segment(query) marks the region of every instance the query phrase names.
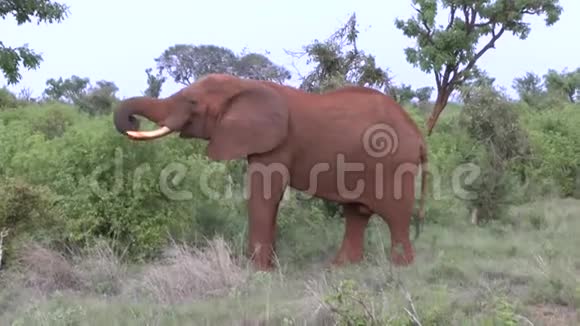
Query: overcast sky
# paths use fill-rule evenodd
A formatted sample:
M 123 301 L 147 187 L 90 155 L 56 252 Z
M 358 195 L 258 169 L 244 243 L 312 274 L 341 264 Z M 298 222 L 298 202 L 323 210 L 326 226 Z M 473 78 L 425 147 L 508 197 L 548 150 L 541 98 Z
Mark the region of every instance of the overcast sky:
M 69 77 L 74 74 L 90 78 L 92 82 L 102 79 L 114 81 L 120 89 L 118 96 L 123 97 L 141 95 L 146 86 L 145 68 L 154 67 L 154 59 L 170 46 L 179 43 L 221 45 L 238 52 L 245 48 L 254 52 L 270 51 L 269 57 L 276 63 L 286 65 L 295 76 L 292 60 L 283 50 L 298 50 L 315 39 L 324 39 L 344 23 L 352 12 L 356 12 L 360 28 L 359 47 L 376 56 L 378 65 L 388 67 L 398 83 L 411 83 L 414 87 L 434 86 L 434 78 L 406 62 L 403 49 L 413 43 L 394 27 L 395 17 L 406 18 L 414 14 L 410 1 L 360 0 L 303 0 L 283 1 L 249 0 L 240 1 L 116 0 L 89 1 L 85 0 L 64 0 L 70 7 L 70 16 L 60 24 L 28 24 L 17 26 L 13 18 L 0 21 L 1 41 L 8 46 L 19 46 L 26 43 L 33 49 L 43 54 L 44 60 L 39 69 L 31 71 L 22 70 L 23 79 L 19 84 L 8 88 L 16 92 L 23 87 L 32 88 L 34 96 L 39 96 L 45 88 L 45 81 L 50 78 Z M 580 66 L 580 43 L 577 39 L 580 28 L 580 0 L 561 0 L 564 11 L 560 21 L 552 27 L 545 27 L 542 18 L 527 18 L 534 25 L 528 40 L 521 41 L 507 34 L 497 43 L 497 49 L 489 51 L 480 61 L 480 66 L 496 79 L 498 84 L 511 89 L 512 80 L 528 71 L 544 74 L 549 68 L 561 70 L 567 67 L 571 69 Z M 172 82 L 163 87 L 162 97 L 176 91 L 179 86 Z M 298 63 L 302 75 L 307 72 L 305 65 Z M 0 76 L 0 85 L 6 85 L 6 80 Z

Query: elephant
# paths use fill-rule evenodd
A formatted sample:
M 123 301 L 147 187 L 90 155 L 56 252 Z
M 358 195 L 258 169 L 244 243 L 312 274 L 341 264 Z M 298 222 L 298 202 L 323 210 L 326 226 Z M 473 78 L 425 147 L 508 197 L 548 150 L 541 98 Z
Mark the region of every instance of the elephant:
M 185 139 L 198 139 L 207 141 L 206 154 L 213 161 L 245 159 L 248 163 L 247 175 L 249 193 L 246 199 L 249 230 L 247 252 L 255 269 L 265 271 L 274 269 L 275 239 L 278 210 L 285 191 L 289 188 L 342 206 L 345 225 L 342 243 L 330 265 L 358 264 L 364 257 L 364 236 L 370 218 L 375 214 L 381 217 L 389 228 L 391 239 L 390 260 L 395 266 L 404 267 L 414 263 L 415 253 L 410 238 L 410 226 L 415 204 L 415 180 L 421 168 L 421 190 L 420 205 L 415 223 L 417 239 L 424 219 L 427 167 L 427 146 L 422 132 L 408 114 L 392 97 L 369 87 L 350 85 L 320 93 L 308 92 L 295 87 L 262 80 L 246 79 L 229 74 L 213 73 L 202 77 L 165 98 L 138 96 L 123 99 L 114 110 L 113 118 L 116 131 L 134 141 L 151 140 L 173 134 Z M 156 130 L 140 131 L 137 116 L 144 117 L 159 126 Z

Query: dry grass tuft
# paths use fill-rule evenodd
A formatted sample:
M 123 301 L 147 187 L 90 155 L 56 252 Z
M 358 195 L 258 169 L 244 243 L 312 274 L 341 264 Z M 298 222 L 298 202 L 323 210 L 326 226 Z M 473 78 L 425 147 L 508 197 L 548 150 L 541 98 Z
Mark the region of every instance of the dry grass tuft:
M 86 250 L 83 255 L 75 257 L 77 271 L 84 284 L 85 288 L 90 291 L 101 294 L 114 295 L 119 294 L 122 290 L 123 282 L 127 275 L 126 271 L 126 267 L 110 246 L 106 243 L 99 243 L 99 244 Z
M 111 295 L 119 293 L 122 287 L 122 282 L 125 276 L 125 268 L 113 251 L 107 244 L 99 244 L 80 254 L 68 258 L 55 251 L 35 243 L 30 243 L 18 251 L 18 263 L 20 267 L 19 278 L 25 286 L 38 291 L 43 294 L 47 295 L 55 291 L 69 290 Z
M 175 245 L 169 258 L 160 264 L 153 265 L 144 271 L 143 280 L 143 287 L 158 300 L 163 303 L 173 303 L 190 299 L 199 299 L 214 296 L 223 295 L 244 283 L 249 278 L 249 270 L 243 267 L 237 262 L 232 259 L 231 250 L 227 243 L 221 238 L 217 238 L 208 242 L 208 247 L 200 249 L 193 248 L 183 245 Z
M 31 287 L 44 293 L 48 293 L 59 290 L 72 289 L 77 290 L 82 287 L 82 281 L 76 272 L 74 267 L 64 256 L 57 252 L 41 246 L 35 243 L 30 243 L 20 249 L 18 257 L 18 262 L 23 270 L 22 277 L 25 286 Z

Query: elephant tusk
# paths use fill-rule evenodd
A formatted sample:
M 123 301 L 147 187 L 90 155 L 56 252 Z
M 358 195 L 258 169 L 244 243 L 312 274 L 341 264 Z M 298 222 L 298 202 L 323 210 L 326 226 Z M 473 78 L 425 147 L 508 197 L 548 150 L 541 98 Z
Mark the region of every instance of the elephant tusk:
M 173 131 L 169 128 L 164 126 L 158 129 L 151 131 L 129 131 L 125 132 L 132 138 L 137 139 L 152 139 L 161 137 L 166 135 L 172 132 Z

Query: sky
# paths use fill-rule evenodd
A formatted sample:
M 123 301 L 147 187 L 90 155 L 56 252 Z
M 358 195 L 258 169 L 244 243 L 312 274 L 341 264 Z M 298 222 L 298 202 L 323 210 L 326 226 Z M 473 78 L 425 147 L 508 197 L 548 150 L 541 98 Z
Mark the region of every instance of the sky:
M 434 77 L 409 64 L 405 59 L 404 48 L 414 44 L 414 40 L 408 38 L 393 25 L 396 18 L 408 18 L 415 14 L 410 1 L 360 0 L 307 0 L 277 1 L 255 0 L 234 1 L 122 0 L 61 0 L 70 7 L 70 15 L 60 23 L 38 25 L 34 22 L 18 26 L 12 16 L 0 21 L 1 39 L 5 46 L 20 46 L 25 44 L 43 55 L 43 61 L 37 70 L 21 70 L 22 78 L 19 84 L 7 87 L 16 93 L 23 88 L 31 88 L 33 97 L 40 96 L 48 79 L 75 75 L 89 78 L 93 83 L 99 80 L 113 81 L 120 89 L 117 95 L 122 98 L 141 95 L 147 86 L 145 68 L 155 67 L 154 59 L 170 46 L 177 44 L 213 44 L 227 47 L 238 53 L 244 50 L 261 53 L 269 52 L 268 57 L 275 63 L 285 65 L 297 79 L 296 66 L 300 74 L 305 75 L 310 67 L 288 55 L 285 51 L 298 51 L 315 39 L 324 40 L 344 24 L 352 13 L 356 13 L 360 31 L 358 43 L 359 48 L 375 56 L 377 64 L 383 68 L 388 68 L 396 83 L 410 84 L 414 87 L 435 86 Z M 548 28 L 541 17 L 529 17 L 525 19 L 532 24 L 531 34 L 525 41 L 506 34 L 496 44 L 496 49 L 489 50 L 477 64 L 496 80 L 496 84 L 504 87 L 512 94 L 511 84 L 514 78 L 522 76 L 529 71 L 542 75 L 549 69 L 574 69 L 580 65 L 580 42 L 574 41 L 580 29 L 580 0 L 559 0 L 564 10 L 559 22 Z M 163 87 L 161 96 L 167 96 L 183 87 L 169 80 Z M 6 79 L 0 76 L 0 86 L 7 84 Z

